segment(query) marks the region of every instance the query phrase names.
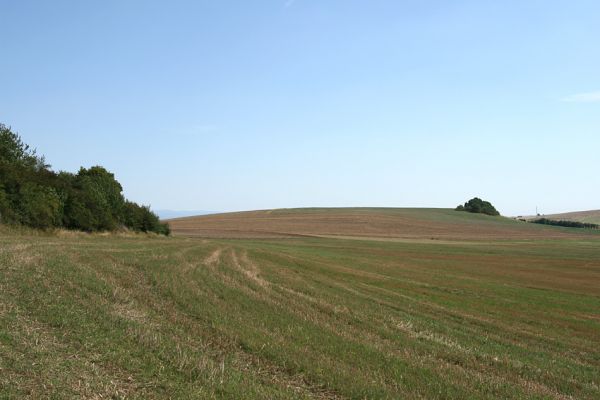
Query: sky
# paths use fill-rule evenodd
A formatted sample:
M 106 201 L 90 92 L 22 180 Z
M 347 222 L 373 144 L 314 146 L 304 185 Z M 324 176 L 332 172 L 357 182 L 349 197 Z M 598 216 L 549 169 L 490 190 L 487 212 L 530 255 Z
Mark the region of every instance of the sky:
M 122 183 L 126 197 L 156 209 L 225 211 L 313 206 L 453 207 L 475 196 L 491 201 L 505 216 L 547 213 L 600 208 L 600 5 L 599 1 L 359 0 L 152 1 L 148 0 L 62 1 L 0 0 L 0 120 L 46 157 L 54 170 L 76 171 L 82 166 L 103 165 Z

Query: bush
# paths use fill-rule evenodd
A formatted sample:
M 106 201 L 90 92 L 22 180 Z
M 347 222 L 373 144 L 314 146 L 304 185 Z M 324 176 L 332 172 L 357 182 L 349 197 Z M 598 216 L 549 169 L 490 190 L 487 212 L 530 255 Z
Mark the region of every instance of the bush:
M 74 190 L 69 194 L 65 203 L 65 209 L 63 223 L 66 228 L 75 229 L 91 232 L 99 229 L 100 225 L 94 211 L 95 207 L 93 205 L 88 199 L 85 192 Z
M 545 218 L 538 219 L 530 221 L 533 223 L 548 225 L 567 227 L 579 228 L 594 229 L 600 229 L 600 225 L 591 223 L 586 223 L 575 221 L 557 220 L 553 220 Z
M 167 223 L 160 223 L 158 216 L 152 212 L 148 206 L 140 206 L 135 203 L 127 201 L 124 207 L 124 222 L 126 227 L 135 231 L 150 232 L 154 232 L 162 234 L 169 235 L 171 231 Z
M 79 203 L 83 205 L 90 210 L 94 217 L 94 221 L 91 224 L 93 230 L 115 230 L 122 224 L 123 216 L 123 208 L 125 201 L 122 192 L 122 186 L 115 180 L 114 175 L 102 167 L 98 166 L 94 166 L 89 169 L 81 168 L 79 172 L 75 177 L 73 181 L 73 185 L 76 193 L 72 194 L 78 198 Z
M 60 198 L 53 188 L 28 182 L 24 184 L 20 192 L 20 202 L 21 222 L 32 227 L 45 229 L 53 227 L 60 226 L 62 215 L 62 203 Z
M 464 211 L 474 213 L 480 213 L 495 216 L 501 215 L 496 209 L 490 202 L 481 199 L 476 197 L 467 202 L 463 205 L 457 206 L 455 210 L 458 211 Z
M 10 206 L 9 199 L 6 193 L 3 185 L 0 185 L 0 223 L 10 222 L 14 221 L 14 217 L 12 207 Z

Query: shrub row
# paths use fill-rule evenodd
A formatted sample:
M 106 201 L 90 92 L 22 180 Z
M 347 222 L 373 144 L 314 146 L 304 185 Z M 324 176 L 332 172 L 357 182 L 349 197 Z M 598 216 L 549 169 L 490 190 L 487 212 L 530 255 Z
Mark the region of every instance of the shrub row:
M 600 229 L 600 225 L 591 223 L 586 223 L 575 221 L 557 220 L 553 220 L 545 218 L 539 218 L 541 219 L 536 219 L 529 222 L 540 224 L 557 226 L 568 227 L 580 228 L 593 229 Z
M 63 227 L 91 232 L 96 231 L 112 231 L 125 228 L 135 231 L 152 232 L 168 235 L 170 231 L 167 224 L 160 223 L 159 219 L 149 208 L 126 200 L 122 193 L 122 187 L 113 174 L 99 165 L 87 169 L 82 167 L 76 174 L 65 172 L 57 173 L 51 170 L 43 157 L 38 155 L 15 133 L 7 126 L 0 124 L 0 223 L 20 224 L 43 229 Z

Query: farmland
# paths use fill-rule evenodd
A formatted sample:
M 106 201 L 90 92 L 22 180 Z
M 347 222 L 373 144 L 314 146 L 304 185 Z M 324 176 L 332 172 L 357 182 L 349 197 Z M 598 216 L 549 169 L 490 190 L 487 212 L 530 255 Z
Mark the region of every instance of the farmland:
M 507 218 L 491 218 L 486 215 L 463 213 L 447 209 L 401 208 L 311 208 L 309 209 L 283 209 L 207 215 L 169 220 L 169 224 L 175 235 L 191 237 L 216 238 L 250 238 L 317 237 L 323 236 L 365 238 L 371 239 L 466 240 L 473 241 L 492 240 L 585 238 L 595 234 L 587 231 L 551 228 L 517 221 Z
M 556 214 L 544 215 L 543 217 L 548 219 L 555 220 L 560 220 L 587 223 L 600 224 L 600 210 L 591 210 L 587 211 L 581 211 L 564 213 Z M 533 216 L 531 217 L 526 217 L 529 219 L 536 219 L 541 217 Z
M 202 398 L 310 399 L 484 398 L 592 399 L 600 397 L 600 239 L 598 232 L 535 225 L 501 218 L 430 209 L 310 209 L 262 211 L 171 220 L 174 238 L 137 235 L 42 234 L 32 231 L 0 230 L 0 398 Z

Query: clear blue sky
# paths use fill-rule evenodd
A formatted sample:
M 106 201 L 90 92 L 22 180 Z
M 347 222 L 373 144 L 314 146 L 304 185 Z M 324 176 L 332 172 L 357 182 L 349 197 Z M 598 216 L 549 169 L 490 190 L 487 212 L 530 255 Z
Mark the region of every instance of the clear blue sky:
M 307 0 L 219 1 L 56 1 L 0 0 L 0 122 L 10 125 L 43 154 L 56 170 L 76 171 L 80 166 L 103 165 L 115 173 L 130 199 L 161 209 L 237 210 L 311 206 L 411 206 L 452 207 L 476 195 L 491 200 L 505 215 L 532 214 L 537 204 L 544 213 L 600 207 L 600 1 L 587 1 Z

